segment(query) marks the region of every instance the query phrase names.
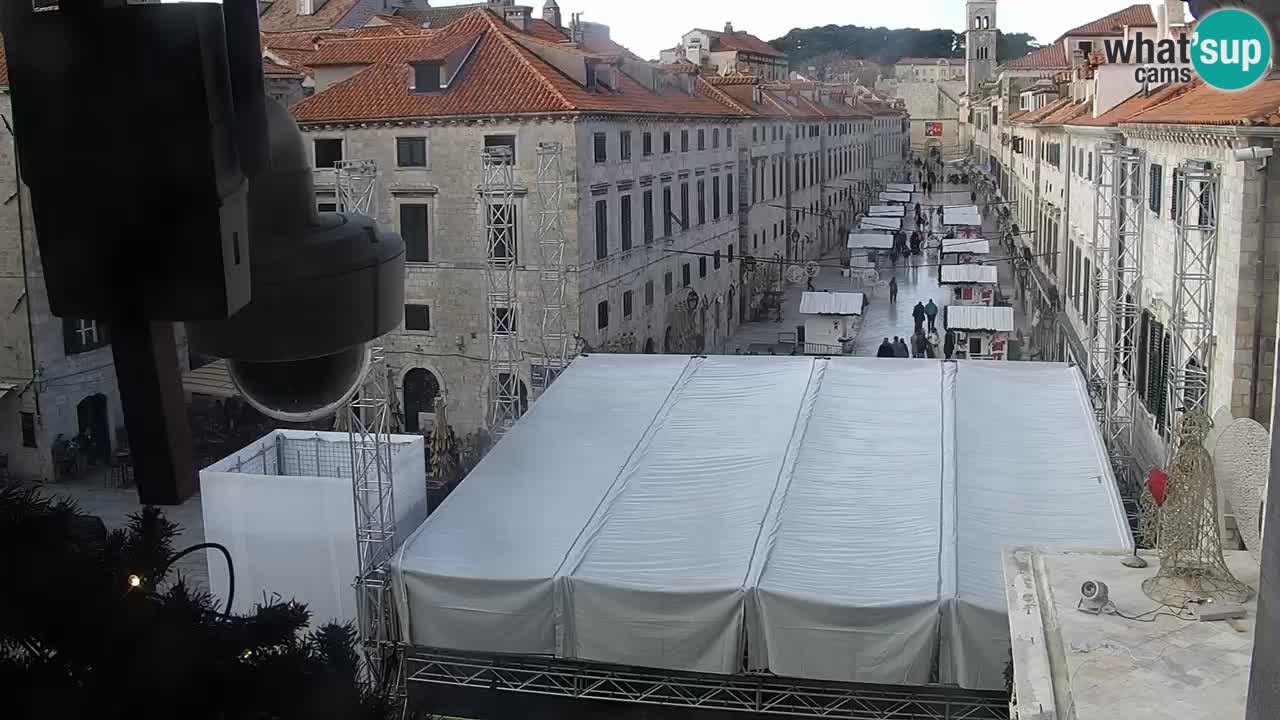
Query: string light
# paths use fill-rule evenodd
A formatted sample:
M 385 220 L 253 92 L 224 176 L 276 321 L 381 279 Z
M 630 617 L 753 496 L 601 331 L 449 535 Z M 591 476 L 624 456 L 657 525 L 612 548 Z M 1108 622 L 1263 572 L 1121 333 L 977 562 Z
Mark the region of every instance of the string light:
M 142 578 L 138 575 L 132 574 L 128 576 L 128 583 L 131 588 L 139 588 L 142 584 Z

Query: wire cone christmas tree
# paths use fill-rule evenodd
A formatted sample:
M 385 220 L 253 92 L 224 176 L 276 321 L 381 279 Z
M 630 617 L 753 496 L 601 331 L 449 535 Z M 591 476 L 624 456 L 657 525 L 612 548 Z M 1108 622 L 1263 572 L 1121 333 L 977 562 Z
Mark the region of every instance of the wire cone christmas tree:
M 448 423 L 445 399 L 438 396 L 434 403 L 434 424 L 430 438 L 431 460 L 431 479 L 428 485 L 428 490 L 439 489 L 453 483 L 457 474 L 457 465 L 455 460 L 453 435 Z
M 1252 597 L 1252 589 L 1235 578 L 1227 567 L 1223 555 L 1218 519 L 1217 490 L 1212 459 L 1203 442 L 1211 426 L 1208 416 L 1200 410 L 1192 410 L 1183 417 L 1178 430 L 1178 448 L 1174 453 L 1165 501 L 1159 512 L 1158 548 L 1160 557 L 1160 568 L 1157 574 L 1143 582 L 1143 590 L 1153 600 L 1174 607 L 1181 607 L 1194 600 L 1205 599 L 1227 602 L 1244 603 Z

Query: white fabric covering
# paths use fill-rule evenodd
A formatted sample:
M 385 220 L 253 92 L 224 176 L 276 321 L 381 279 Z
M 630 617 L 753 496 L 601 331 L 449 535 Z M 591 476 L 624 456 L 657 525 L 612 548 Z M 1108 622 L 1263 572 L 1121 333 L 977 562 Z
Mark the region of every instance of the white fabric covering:
M 881 192 L 879 195 L 879 202 L 884 203 L 909 203 L 911 200 L 911 194 L 908 192 Z
M 1007 652 L 1000 549 L 1011 544 L 1065 544 L 1128 550 L 1131 539 L 1078 370 L 1065 365 L 791 357 L 593 355 L 578 359 L 406 544 L 396 559 L 399 608 L 413 644 L 474 651 L 540 654 L 665 669 L 733 673 L 743 670 L 744 637 L 750 666 L 786 676 L 898 684 L 926 683 L 935 648 L 941 646 L 943 680 L 972 688 L 999 688 Z
M 860 293 L 822 292 L 804 292 L 801 297 L 799 313 L 807 315 L 863 315 L 864 295 Z
M 870 232 L 866 233 L 850 233 L 847 244 L 847 248 L 855 250 L 887 250 L 892 249 L 894 241 L 894 236 L 886 232 Z
M 887 192 L 898 193 L 909 193 L 915 191 L 915 185 L 912 183 L 887 183 L 885 187 Z
M 896 218 L 877 216 L 867 216 L 862 219 L 860 229 L 864 231 L 890 230 L 895 231 L 900 230 L 903 222 L 903 218 Z
M 872 216 L 891 217 L 896 217 L 900 218 L 905 216 L 905 206 L 899 205 L 874 205 L 868 208 L 868 214 Z
M 943 224 L 946 226 L 964 226 L 979 227 L 983 224 L 977 206 L 969 205 L 970 206 L 950 207 L 945 207 Z

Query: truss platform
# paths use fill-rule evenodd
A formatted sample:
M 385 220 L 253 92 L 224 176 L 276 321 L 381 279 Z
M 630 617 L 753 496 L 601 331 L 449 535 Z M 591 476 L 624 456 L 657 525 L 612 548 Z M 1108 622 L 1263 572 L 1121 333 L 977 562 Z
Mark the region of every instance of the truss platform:
M 441 686 L 522 696 L 631 703 L 641 705 L 802 718 L 842 718 L 852 720 L 1007 720 L 1009 711 L 1009 698 L 1000 692 L 971 691 L 941 686 L 912 687 L 833 683 L 754 675 L 729 676 L 685 673 L 579 662 L 543 657 L 464 653 L 428 648 L 410 648 L 406 655 L 408 684 L 412 686 Z

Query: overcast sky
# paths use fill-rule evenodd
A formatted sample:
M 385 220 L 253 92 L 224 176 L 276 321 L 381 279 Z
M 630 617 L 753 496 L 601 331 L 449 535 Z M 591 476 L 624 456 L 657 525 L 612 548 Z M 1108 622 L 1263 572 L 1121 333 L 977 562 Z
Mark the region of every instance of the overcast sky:
M 567 24 L 570 13 L 582 12 L 584 19 L 611 25 L 612 37 L 646 59 L 656 58 L 660 49 L 676 45 L 682 34 L 693 27 L 720 30 L 730 20 L 736 29 L 749 31 L 767 41 L 785 35 L 789 30 L 830 24 L 898 28 L 906 27 L 962 29 L 965 21 L 965 0 L 558 0 Z M 998 24 L 1003 31 L 1030 33 L 1042 42 L 1050 42 L 1066 30 L 1131 5 L 1139 0 L 1000 0 L 998 8 Z M 542 0 L 521 0 L 518 4 L 533 5 L 535 15 L 540 17 Z M 433 6 L 459 4 L 459 0 L 430 0 Z

